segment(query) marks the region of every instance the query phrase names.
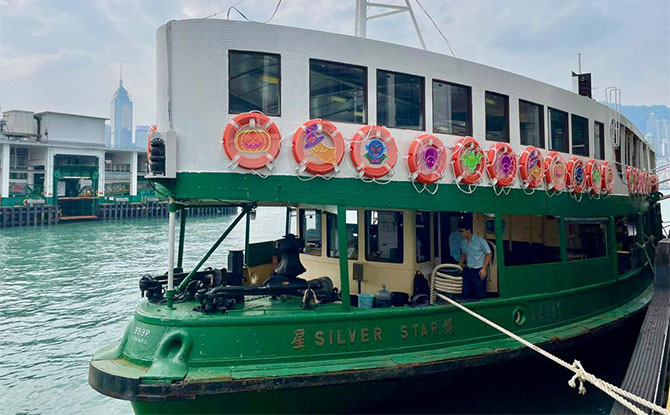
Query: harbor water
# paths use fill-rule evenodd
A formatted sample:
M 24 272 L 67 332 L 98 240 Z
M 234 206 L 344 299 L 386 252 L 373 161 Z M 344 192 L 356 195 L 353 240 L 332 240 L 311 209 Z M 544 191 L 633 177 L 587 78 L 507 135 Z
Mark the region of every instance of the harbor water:
M 128 402 L 108 398 L 92 390 L 87 383 L 88 362 L 95 351 L 121 337 L 134 309 L 140 301 L 138 279 L 145 273 L 163 273 L 166 267 L 167 219 L 134 219 L 121 221 L 72 223 L 32 228 L 12 228 L 0 230 L 0 293 L 3 297 L 0 312 L 0 414 L 78 414 L 89 413 L 124 414 L 132 412 Z M 416 392 L 365 410 L 377 412 L 416 413 L 608 413 L 613 401 L 591 386 L 583 397 L 567 385 L 570 373 L 538 357 L 508 364 L 494 373 L 473 371 L 466 390 L 452 386 L 440 390 L 439 378 L 430 390 Z M 615 384 L 621 381 L 634 346 L 638 322 L 588 343 L 575 352 L 561 355 L 567 359 L 578 357 L 588 370 Z M 187 224 L 184 262 L 186 270 L 193 266 L 235 217 L 190 218 Z M 284 208 L 260 208 L 251 228 L 251 242 L 280 238 L 284 232 Z M 242 249 L 244 244 L 244 225 L 242 221 L 205 266 L 225 267 L 228 249 Z M 663 207 L 665 219 L 670 217 L 670 201 Z M 327 401 L 322 408 L 314 408 L 314 412 L 327 412 Z

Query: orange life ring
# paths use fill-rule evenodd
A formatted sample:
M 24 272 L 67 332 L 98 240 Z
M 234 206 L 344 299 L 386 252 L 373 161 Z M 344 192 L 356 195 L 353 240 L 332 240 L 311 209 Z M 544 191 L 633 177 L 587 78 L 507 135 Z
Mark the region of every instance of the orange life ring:
M 615 182 L 615 173 L 614 168 L 611 163 L 607 161 L 603 161 L 601 164 L 601 173 L 602 183 L 601 187 L 607 194 L 611 194 L 614 190 Z
M 408 165 L 411 175 L 410 177 L 423 184 L 431 184 L 437 182 L 443 176 L 447 163 L 447 152 L 446 148 L 440 139 L 429 134 L 423 134 L 415 139 L 411 144 L 408 155 Z
M 635 184 L 633 167 L 629 166 L 626 166 L 626 174 L 625 174 L 627 186 L 628 188 L 629 194 L 633 194 L 634 192 L 634 184 Z
M 545 179 L 545 183 L 547 190 L 551 190 L 559 192 L 564 190 L 566 182 L 566 166 L 564 160 L 558 152 L 554 151 L 550 151 L 545 158 L 544 165 Z
M 281 134 L 277 125 L 261 112 L 250 112 L 237 115 L 227 124 L 223 134 L 223 144 L 224 150 L 229 159 L 241 167 L 250 170 L 254 170 L 269 166 L 277 159 L 280 149 Z
M 592 194 L 599 194 L 603 191 L 602 169 L 599 162 L 594 159 L 589 159 L 585 166 L 585 190 Z
M 584 164 L 579 158 L 575 157 L 571 157 L 567 164 L 566 168 L 567 172 L 566 179 L 566 185 L 572 193 L 581 193 L 584 191 L 586 183 Z
M 494 185 L 500 187 L 506 187 L 512 184 L 517 175 L 517 156 L 514 150 L 508 143 L 498 142 L 491 147 L 488 151 L 487 158 L 487 171 L 490 179 L 494 181 Z
M 380 178 L 388 174 L 393 168 L 397 160 L 398 154 L 396 142 L 389 130 L 382 126 L 371 126 L 367 125 L 357 131 L 352 140 L 350 151 L 353 164 L 357 172 L 359 177 L 364 176 L 371 178 Z
M 313 119 L 306 122 L 296 130 L 293 136 L 293 144 L 292 148 L 294 157 L 296 161 L 302 169 L 312 174 L 319 175 L 323 175 L 332 172 L 341 162 L 343 158 L 345 150 L 344 140 L 340 132 L 335 125 L 327 121 L 317 119 Z
M 658 175 L 654 174 L 651 177 L 651 190 L 654 192 L 658 192 L 659 190 L 659 182 Z
M 457 182 L 469 185 L 476 184 L 481 180 L 486 163 L 486 156 L 479 144 L 477 140 L 472 137 L 462 137 L 457 142 L 452 153 L 451 158 L 455 176 Z
M 157 127 L 158 126 L 154 125 L 148 130 L 147 137 L 147 162 L 150 162 L 151 144 L 151 135 L 152 133 L 157 131 Z
M 641 171 L 640 176 L 641 188 L 640 193 L 644 194 L 645 195 L 649 194 L 649 175 L 646 171 Z
M 528 188 L 534 188 L 540 185 L 542 181 L 544 170 L 543 172 L 542 154 L 540 150 L 533 146 L 527 146 L 519 158 L 519 174 L 524 185 Z

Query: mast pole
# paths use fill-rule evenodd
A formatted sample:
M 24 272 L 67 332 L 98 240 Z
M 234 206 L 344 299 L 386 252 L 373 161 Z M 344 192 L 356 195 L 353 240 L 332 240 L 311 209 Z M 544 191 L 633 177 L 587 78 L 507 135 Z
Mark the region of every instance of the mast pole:
M 168 308 L 172 308 L 172 302 L 174 295 L 174 265 L 175 243 L 176 212 L 176 207 L 173 199 L 171 199 L 169 203 L 169 224 L 168 247 L 168 276 L 166 296 L 168 304 Z
M 411 6 L 409 2 L 409 0 L 405 0 L 406 6 L 407 6 L 407 10 L 410 15 L 412 21 L 417 34 L 421 45 L 423 50 L 426 50 L 426 46 L 420 30 Z
M 367 0 L 356 0 L 355 30 L 355 36 L 359 37 L 366 38 L 367 14 Z

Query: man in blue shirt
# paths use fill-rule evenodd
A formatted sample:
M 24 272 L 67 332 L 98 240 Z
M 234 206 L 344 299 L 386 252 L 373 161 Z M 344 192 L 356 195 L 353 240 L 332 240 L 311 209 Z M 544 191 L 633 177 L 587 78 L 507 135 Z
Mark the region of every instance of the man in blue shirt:
M 461 235 L 461 231 L 457 229 L 450 234 L 448 238 L 450 258 L 448 258 L 447 263 L 458 264 L 460 261 L 462 252 L 461 250 L 461 246 L 464 239 Z
M 487 268 L 491 261 L 492 255 L 487 241 L 480 237 L 472 233 L 472 219 L 463 218 L 459 222 L 459 231 L 464 239 L 461 243 L 461 249 L 462 253 L 459 263 L 460 266 L 466 265 L 463 271 L 463 297 L 466 299 L 481 299 L 486 298 L 486 284 Z

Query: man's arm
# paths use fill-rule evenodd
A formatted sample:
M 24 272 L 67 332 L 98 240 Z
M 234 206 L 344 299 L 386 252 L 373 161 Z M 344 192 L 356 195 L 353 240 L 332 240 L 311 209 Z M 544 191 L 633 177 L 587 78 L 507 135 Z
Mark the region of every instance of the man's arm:
M 480 279 L 485 279 L 487 274 L 486 270 L 490 263 L 492 258 L 492 254 L 490 253 L 489 253 L 485 255 L 485 257 L 483 266 L 481 269 L 479 273 Z
M 466 256 L 464 252 L 462 252 L 461 255 L 461 257 L 458 265 L 462 267 L 464 266 L 466 260 Z

